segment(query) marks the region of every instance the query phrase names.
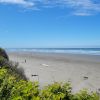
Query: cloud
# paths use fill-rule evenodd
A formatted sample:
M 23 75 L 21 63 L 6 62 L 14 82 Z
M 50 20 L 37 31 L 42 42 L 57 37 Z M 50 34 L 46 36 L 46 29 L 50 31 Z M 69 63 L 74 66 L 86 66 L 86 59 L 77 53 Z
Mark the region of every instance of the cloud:
M 7 4 L 15 4 L 24 6 L 29 7 L 30 7 L 34 6 L 34 2 L 27 1 L 23 0 L 0 0 L 0 3 Z
M 92 13 L 82 12 L 74 12 L 73 15 L 80 16 L 89 16 L 94 15 Z
M 71 9 L 70 10 L 73 15 L 80 16 L 88 16 L 93 15 L 97 13 L 100 13 L 100 1 L 98 0 L 55 0 L 55 3 L 59 6 L 67 9 Z
M 100 13 L 100 1 L 98 0 L 0 0 L 0 3 L 13 4 L 22 5 L 26 7 L 34 7 L 40 9 L 43 7 L 48 8 L 57 7 L 61 7 L 65 9 L 70 9 L 70 11 L 73 15 L 80 16 L 88 16 L 92 15 L 96 13 Z
M 95 14 L 96 12 L 100 12 L 100 2 L 97 1 L 99 0 L 64 0 L 66 1 L 66 5 L 70 5 L 68 6 L 73 9 L 73 14 L 79 16 L 87 16 Z

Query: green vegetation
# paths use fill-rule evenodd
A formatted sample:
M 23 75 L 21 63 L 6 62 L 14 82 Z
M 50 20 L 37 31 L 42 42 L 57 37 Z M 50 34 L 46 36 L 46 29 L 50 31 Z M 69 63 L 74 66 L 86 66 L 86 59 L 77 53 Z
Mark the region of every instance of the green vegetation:
M 47 86 L 42 89 L 39 89 L 39 85 L 38 82 L 33 82 L 27 81 L 27 80 L 24 74 L 21 73 L 24 73 L 22 69 L 18 69 L 16 64 L 15 65 L 11 64 L 10 63 L 4 56 L 0 55 L 0 100 L 99 100 L 99 95 L 95 93 L 91 92 L 90 94 L 87 90 L 83 90 L 78 93 L 74 94 L 72 94 L 72 89 L 70 83 L 60 83 L 54 82 L 56 83 Z
M 9 60 L 9 58 L 7 54 L 4 49 L 0 48 L 0 56 L 4 57 L 6 60 Z

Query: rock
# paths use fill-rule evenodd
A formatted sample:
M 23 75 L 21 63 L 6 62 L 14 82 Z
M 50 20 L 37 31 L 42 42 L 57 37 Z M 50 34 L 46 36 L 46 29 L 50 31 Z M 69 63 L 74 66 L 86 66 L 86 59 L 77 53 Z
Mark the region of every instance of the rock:
M 86 80 L 89 78 L 86 76 L 83 77 L 85 81 Z
M 35 76 L 39 76 L 35 74 L 36 75 L 31 75 L 32 77 Z

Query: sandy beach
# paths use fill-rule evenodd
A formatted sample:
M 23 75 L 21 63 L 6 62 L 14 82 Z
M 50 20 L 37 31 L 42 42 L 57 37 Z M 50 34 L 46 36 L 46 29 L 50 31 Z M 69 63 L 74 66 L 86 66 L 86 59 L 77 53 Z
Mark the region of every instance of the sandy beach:
M 42 86 L 50 84 L 48 83 L 59 82 L 65 82 L 70 81 L 73 88 L 73 92 L 76 92 L 83 88 L 89 88 L 87 89 L 95 91 L 98 90 L 100 87 L 100 56 L 84 55 L 65 54 L 47 53 L 37 53 L 19 52 L 8 52 L 9 57 L 11 61 L 19 62 L 19 66 L 23 68 L 25 72 L 25 74 L 29 80 L 34 81 L 39 81 L 41 87 Z

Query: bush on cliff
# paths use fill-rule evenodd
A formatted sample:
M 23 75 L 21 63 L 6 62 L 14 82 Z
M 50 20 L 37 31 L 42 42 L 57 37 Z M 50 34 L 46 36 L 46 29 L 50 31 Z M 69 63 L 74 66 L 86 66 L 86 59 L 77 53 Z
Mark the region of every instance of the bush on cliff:
M 9 60 L 9 58 L 5 50 L 1 48 L 0 49 L 0 56 L 4 57 L 6 60 Z

